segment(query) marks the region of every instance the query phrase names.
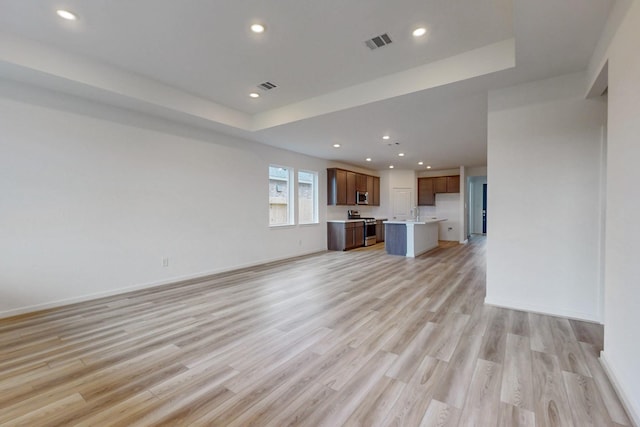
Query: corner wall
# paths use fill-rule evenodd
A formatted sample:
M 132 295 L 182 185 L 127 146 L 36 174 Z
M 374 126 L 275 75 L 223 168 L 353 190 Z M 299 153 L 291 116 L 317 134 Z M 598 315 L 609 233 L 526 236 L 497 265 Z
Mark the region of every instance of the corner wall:
M 609 49 L 608 62 L 608 120 L 606 244 L 605 285 L 605 330 L 604 349 L 601 358 L 629 411 L 636 424 L 640 426 L 640 334 L 637 329 L 640 324 L 640 276 L 638 265 L 640 258 L 640 198 L 638 194 L 640 147 L 640 58 L 638 54 L 638 41 L 640 37 L 640 2 L 634 1 L 616 34 Z
M 599 240 L 601 225 L 599 202 L 602 131 L 606 117 L 606 104 L 602 99 L 584 100 L 585 79 L 583 74 L 573 74 L 491 92 L 489 96 L 488 137 L 488 196 L 491 212 L 488 216 L 487 287 L 486 303 L 493 305 L 601 322 L 602 317 L 598 310 L 601 259 Z
M 326 250 L 326 161 L 227 136 L 211 131 L 192 128 L 8 81 L 0 81 L 0 258 L 0 317 L 7 316 L 91 298 L 299 255 Z M 274 228 L 268 226 L 268 167 L 270 163 L 318 172 L 320 224 Z M 169 267 L 162 267 L 165 256 L 169 259 Z

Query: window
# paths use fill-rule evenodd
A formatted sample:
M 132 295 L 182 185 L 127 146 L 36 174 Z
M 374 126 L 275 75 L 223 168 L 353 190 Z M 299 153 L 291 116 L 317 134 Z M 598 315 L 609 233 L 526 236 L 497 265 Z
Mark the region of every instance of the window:
M 292 169 L 285 167 L 270 165 L 269 168 L 269 226 L 276 226 L 289 225 L 293 224 L 293 192 L 291 187 L 292 181 Z
M 298 220 L 300 224 L 309 224 L 318 222 L 317 195 L 317 172 L 303 171 L 298 171 Z

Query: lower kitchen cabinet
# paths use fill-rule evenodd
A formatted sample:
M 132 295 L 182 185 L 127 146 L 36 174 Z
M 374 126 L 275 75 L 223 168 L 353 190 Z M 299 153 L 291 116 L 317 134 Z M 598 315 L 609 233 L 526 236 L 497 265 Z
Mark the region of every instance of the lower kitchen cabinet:
M 385 240 L 385 224 L 382 222 L 387 220 L 385 219 L 381 219 L 376 221 L 376 241 L 377 243 L 384 242 Z
M 331 250 L 342 251 L 351 249 L 365 245 L 364 244 L 364 221 L 346 222 L 327 222 L 328 238 L 328 249 Z

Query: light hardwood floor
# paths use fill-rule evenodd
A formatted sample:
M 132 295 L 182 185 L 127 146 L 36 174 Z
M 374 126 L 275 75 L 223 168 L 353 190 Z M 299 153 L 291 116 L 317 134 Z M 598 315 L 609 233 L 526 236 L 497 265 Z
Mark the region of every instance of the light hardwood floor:
M 442 247 L 415 259 L 387 255 L 380 250 L 323 253 L 211 277 L 202 280 L 151 289 L 0 321 L 0 425 L 150 426 L 155 425 L 283 426 L 288 425 L 329 426 L 604 426 L 631 425 L 597 359 L 604 338 L 601 326 L 482 305 L 485 292 L 485 238 L 477 237 L 468 244 Z

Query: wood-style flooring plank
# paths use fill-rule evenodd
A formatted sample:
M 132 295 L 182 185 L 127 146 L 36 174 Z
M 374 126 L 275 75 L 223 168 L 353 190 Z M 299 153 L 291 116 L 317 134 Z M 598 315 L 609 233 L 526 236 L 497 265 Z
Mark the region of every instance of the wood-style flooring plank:
M 598 352 L 602 351 L 602 347 L 604 339 L 604 329 L 603 325 L 571 319 L 568 320 L 573 330 L 577 340 L 580 342 L 586 343 L 596 348 Z
M 476 366 L 463 410 L 460 416 L 459 426 L 474 426 L 482 424 L 488 426 L 496 425 L 498 420 L 500 405 L 500 386 L 502 377 L 503 379 L 502 365 L 485 360 L 479 359 Z
M 556 350 L 554 342 L 554 338 L 551 331 L 552 327 L 552 317 L 542 315 L 534 313 L 528 313 L 530 328 L 530 338 L 531 350 L 549 354 L 556 354 Z
M 532 411 L 534 410 L 532 368 L 532 363 L 529 338 L 509 333 L 507 335 L 506 350 L 500 400 L 520 408 Z
M 369 391 L 384 374 L 384 373 L 397 357 L 397 355 L 379 350 L 373 357 L 370 363 L 360 369 L 346 387 L 334 395 L 332 399 L 328 400 L 313 411 L 305 421 L 311 425 L 332 427 L 333 426 L 342 425 L 357 408 Z
M 484 338 L 482 335 L 464 335 L 448 365 L 447 372 L 438 385 L 434 395 L 435 399 L 454 407 L 462 409 L 465 401 L 467 392 L 469 388 L 478 358 L 478 354 Z
M 386 418 L 389 412 L 407 385 L 403 382 L 384 376 L 383 376 L 367 395 L 365 399 L 361 402 L 344 424 L 346 426 L 372 426 Z
M 554 354 L 550 354 L 533 350 L 532 355 L 533 387 L 536 421 L 537 425 L 541 427 L 560 427 L 562 426 L 573 427 L 573 421 L 558 357 Z
M 421 423 L 420 422 L 420 427 L 454 427 L 460 425 L 458 422 L 460 415 L 460 410 L 454 407 L 452 407 L 442 402 L 433 399 L 430 403 Z M 481 424 L 485 426 L 489 424 Z
M 536 427 L 535 413 L 533 412 L 507 403 L 501 402 L 500 407 L 500 411 L 498 427 Z
M 575 336 L 568 319 L 552 318 L 550 321 L 552 326 L 551 331 L 554 340 L 554 344 L 560 363 L 562 370 L 590 377 L 591 375 L 585 358 L 578 342 Z
M 481 359 L 503 364 L 504 358 L 506 343 L 506 338 L 508 330 L 509 316 L 509 310 L 497 307 L 493 307 L 493 313 L 484 335 L 484 339 L 482 347 L 478 356 Z
M 384 420 L 380 420 L 372 425 L 396 426 L 415 425 L 419 425 L 425 414 L 436 389 L 442 382 L 448 367 L 447 363 L 429 356 L 426 356 L 412 377 L 407 384 Z

